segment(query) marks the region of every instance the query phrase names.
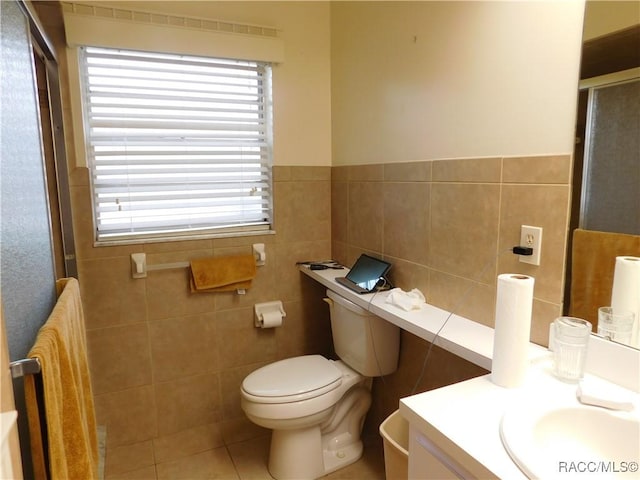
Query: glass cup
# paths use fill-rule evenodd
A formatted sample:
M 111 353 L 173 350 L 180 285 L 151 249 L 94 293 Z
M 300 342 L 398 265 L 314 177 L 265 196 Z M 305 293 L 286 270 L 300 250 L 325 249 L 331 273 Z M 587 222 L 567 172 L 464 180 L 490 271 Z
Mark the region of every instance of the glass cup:
M 555 376 L 564 381 L 571 382 L 578 382 L 583 376 L 589 338 L 592 328 L 592 324 L 585 320 L 573 317 L 560 317 L 553 321 L 554 343 L 553 347 L 554 353 L 554 372 Z
M 631 340 L 635 317 L 634 312 L 617 309 L 614 310 L 613 307 L 607 306 L 598 308 L 598 320 L 597 333 L 609 339 L 620 343 L 629 344 Z

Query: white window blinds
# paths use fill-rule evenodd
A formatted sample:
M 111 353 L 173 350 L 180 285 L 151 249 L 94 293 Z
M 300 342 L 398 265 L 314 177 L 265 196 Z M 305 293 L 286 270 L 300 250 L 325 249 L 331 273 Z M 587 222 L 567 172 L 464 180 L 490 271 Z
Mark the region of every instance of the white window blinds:
M 271 222 L 271 94 L 269 65 L 264 63 L 85 47 L 80 52 L 80 65 L 88 162 L 92 173 L 94 212 L 98 242 L 142 238 L 181 237 L 196 234 L 243 232 L 268 229 Z

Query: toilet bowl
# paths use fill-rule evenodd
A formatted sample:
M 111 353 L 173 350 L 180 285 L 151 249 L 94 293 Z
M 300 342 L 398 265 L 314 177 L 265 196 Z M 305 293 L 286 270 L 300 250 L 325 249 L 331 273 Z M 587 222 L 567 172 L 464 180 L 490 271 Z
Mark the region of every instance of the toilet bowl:
M 371 402 L 368 379 L 359 374 L 340 361 L 332 361 L 318 355 L 310 355 L 287 359 L 271 364 L 250 374 L 243 383 L 241 393 L 241 403 L 247 417 L 256 424 L 273 430 L 269 460 L 269 471 L 277 480 L 317 478 L 357 460 L 361 456 L 362 448 L 360 437 L 362 422 Z
M 353 463 L 361 457 L 363 448 L 360 436 L 365 417 L 371 403 L 371 376 L 388 374 L 396 369 L 399 344 L 399 329 L 331 291 L 327 291 L 331 311 L 332 333 L 337 354 L 342 360 L 331 360 L 319 355 L 308 355 L 281 360 L 254 371 L 244 379 L 241 389 L 241 406 L 248 418 L 256 424 L 272 430 L 271 443 L 268 468 L 272 476 L 278 480 L 315 479 Z M 337 337 L 349 337 L 338 341 Z

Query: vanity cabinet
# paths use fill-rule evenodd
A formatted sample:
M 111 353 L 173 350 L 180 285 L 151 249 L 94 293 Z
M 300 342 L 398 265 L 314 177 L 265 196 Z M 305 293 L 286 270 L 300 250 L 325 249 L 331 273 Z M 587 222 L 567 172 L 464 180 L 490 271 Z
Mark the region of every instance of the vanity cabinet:
M 408 477 L 413 480 L 439 479 L 496 479 L 523 480 L 527 478 L 511 459 L 502 444 L 499 431 L 500 420 L 506 407 L 511 402 L 511 391 L 491 383 L 489 374 L 459 383 L 404 398 L 400 402 L 400 413 L 409 423 L 409 442 Z
M 459 465 L 448 455 L 445 452 L 432 442 L 416 428 L 410 426 L 409 441 L 409 457 L 408 478 L 418 480 L 444 480 L 464 478 L 470 478 L 465 475 L 466 471 L 463 467 Z

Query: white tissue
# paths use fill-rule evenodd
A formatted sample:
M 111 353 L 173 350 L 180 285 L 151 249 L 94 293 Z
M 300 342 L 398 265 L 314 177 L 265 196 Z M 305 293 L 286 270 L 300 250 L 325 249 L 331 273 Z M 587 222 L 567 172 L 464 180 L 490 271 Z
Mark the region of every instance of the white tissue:
M 630 411 L 634 409 L 633 394 L 629 391 L 621 387 L 606 381 L 598 379 L 597 377 L 590 376 L 582 378 L 576 392 L 576 396 L 581 403 L 590 405 L 599 406 L 614 410 Z
M 260 321 L 260 328 L 271 328 L 280 327 L 282 324 L 282 312 L 274 310 L 272 311 L 267 311 L 262 314 Z
M 407 311 L 410 311 L 415 309 L 419 309 L 426 303 L 425 298 L 421 291 L 415 288 L 409 292 L 405 292 L 400 288 L 395 288 L 390 290 L 385 302 Z

